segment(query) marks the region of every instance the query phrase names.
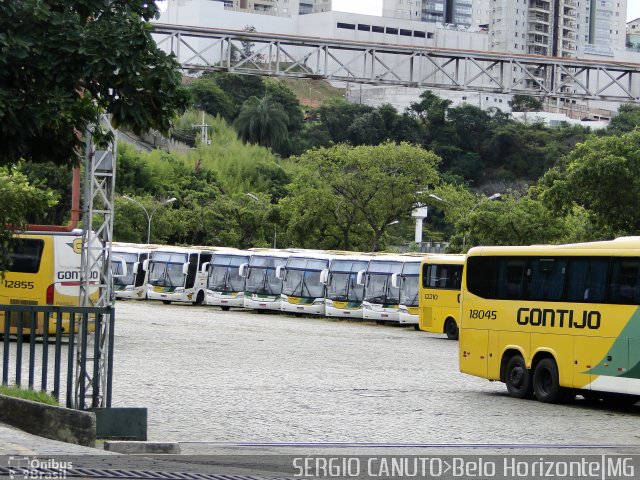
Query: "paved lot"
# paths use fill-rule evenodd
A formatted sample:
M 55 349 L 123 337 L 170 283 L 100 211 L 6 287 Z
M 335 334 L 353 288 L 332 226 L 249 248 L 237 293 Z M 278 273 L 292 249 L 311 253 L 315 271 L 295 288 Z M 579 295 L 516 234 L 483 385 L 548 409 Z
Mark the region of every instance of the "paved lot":
M 367 442 L 381 444 L 410 444 L 477 448 L 482 446 L 543 448 L 553 445 L 586 447 L 623 446 L 625 451 L 640 451 L 640 435 L 637 430 L 639 406 L 624 411 L 588 406 L 581 402 L 559 406 L 509 398 L 503 385 L 460 374 L 457 368 L 457 343 L 410 329 L 346 321 L 294 317 L 238 311 L 223 312 L 218 309 L 131 301 L 117 304 L 114 406 L 146 406 L 149 410 L 149 440 L 173 440 L 194 443 L 183 444 L 183 451 L 200 452 L 245 442 L 263 449 L 273 442 Z

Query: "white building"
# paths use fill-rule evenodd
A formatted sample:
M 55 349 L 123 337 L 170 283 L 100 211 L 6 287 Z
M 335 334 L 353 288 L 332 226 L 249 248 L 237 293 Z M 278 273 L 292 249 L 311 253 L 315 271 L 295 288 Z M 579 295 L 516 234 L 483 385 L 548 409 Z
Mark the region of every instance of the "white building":
M 207 0 L 224 4 L 225 10 L 231 11 L 256 13 L 264 15 L 285 16 L 293 16 L 330 11 L 332 7 L 331 0 Z M 181 5 L 185 5 L 188 0 L 170 0 L 168 1 Z

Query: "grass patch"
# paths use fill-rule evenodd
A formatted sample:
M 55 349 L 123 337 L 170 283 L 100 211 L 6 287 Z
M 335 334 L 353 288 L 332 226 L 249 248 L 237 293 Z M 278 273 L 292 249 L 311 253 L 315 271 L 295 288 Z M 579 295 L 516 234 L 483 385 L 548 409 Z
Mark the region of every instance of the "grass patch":
M 0 385 L 0 394 L 12 397 L 19 398 L 50 405 L 59 406 L 59 402 L 52 396 L 45 392 L 28 389 L 23 389 L 19 387 L 15 386 Z

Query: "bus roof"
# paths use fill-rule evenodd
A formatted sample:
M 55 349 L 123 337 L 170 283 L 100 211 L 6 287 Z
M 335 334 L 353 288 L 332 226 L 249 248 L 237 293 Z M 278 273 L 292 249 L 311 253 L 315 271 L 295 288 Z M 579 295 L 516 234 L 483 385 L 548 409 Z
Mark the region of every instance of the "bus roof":
M 458 264 L 463 265 L 465 260 L 466 255 L 462 254 L 429 254 L 421 260 L 423 264 L 428 264 L 432 263 L 437 264 Z
M 135 245 L 128 246 L 126 245 L 118 245 L 112 244 L 112 253 L 148 253 L 156 249 L 153 247 L 142 247 Z
M 475 247 L 468 251 L 468 256 L 496 255 L 508 256 L 506 255 L 576 255 L 576 256 L 588 254 L 595 255 L 606 255 L 612 252 L 616 252 L 620 254 L 637 255 L 640 253 L 640 237 L 620 237 L 612 240 L 578 243 L 572 244 L 550 245 L 510 246 Z

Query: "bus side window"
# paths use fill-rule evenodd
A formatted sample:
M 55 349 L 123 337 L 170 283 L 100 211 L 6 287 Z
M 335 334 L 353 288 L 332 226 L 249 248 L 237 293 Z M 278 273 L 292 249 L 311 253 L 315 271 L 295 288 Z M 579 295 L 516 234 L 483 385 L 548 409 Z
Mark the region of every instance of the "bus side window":
M 577 302 L 602 303 L 606 301 L 606 282 L 609 263 L 609 257 L 603 257 L 601 258 L 572 258 L 569 262 L 567 285 L 567 300 Z
M 613 260 L 611 281 L 609 287 L 609 298 L 612 303 L 628 304 L 635 305 L 640 304 L 640 259 L 625 259 L 621 258 Z
M 22 273 L 38 273 L 40 264 L 45 241 L 37 239 L 11 239 L 9 243 L 10 254 L 8 271 Z

